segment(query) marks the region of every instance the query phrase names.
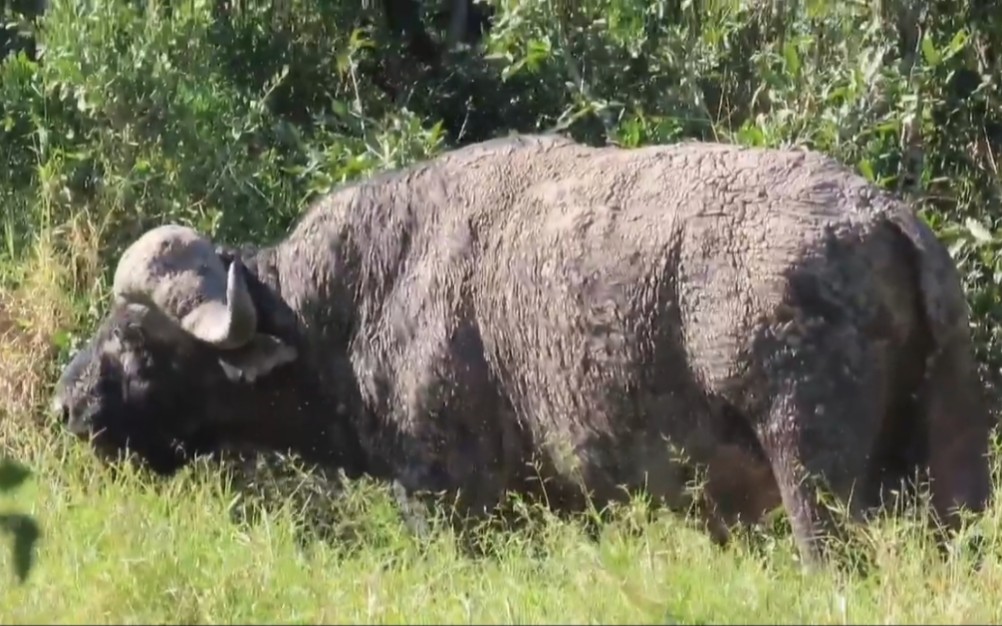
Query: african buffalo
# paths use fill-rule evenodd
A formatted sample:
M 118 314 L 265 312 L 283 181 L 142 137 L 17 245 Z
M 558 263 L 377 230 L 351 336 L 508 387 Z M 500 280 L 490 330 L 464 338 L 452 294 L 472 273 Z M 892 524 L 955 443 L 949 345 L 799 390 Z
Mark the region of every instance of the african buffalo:
M 114 279 L 115 303 L 88 345 L 66 366 L 54 398 L 71 431 L 90 440 L 102 458 L 127 446 L 157 471 L 169 475 L 194 455 L 231 444 L 295 451 L 309 461 L 397 481 L 409 493 L 444 490 L 468 514 L 493 510 L 506 491 L 539 496 L 566 510 L 617 500 L 639 488 L 673 509 L 687 504 L 684 487 L 696 467 L 706 471 L 707 520 L 716 525 L 757 518 L 782 503 L 805 561 L 818 562 L 826 551 L 820 534 L 833 520 L 815 498 L 824 487 L 860 512 L 878 504 L 881 488 L 927 468 L 935 511 L 952 523 L 957 505 L 983 511 L 991 494 L 987 449 L 991 421 L 973 363 L 968 310 L 956 268 L 944 247 L 907 205 L 820 153 L 696 143 L 630 149 L 588 147 L 557 136 L 519 136 L 463 147 L 420 164 L 341 187 L 315 203 L 285 239 L 268 247 L 224 250 L 189 228 L 171 224 L 148 231 L 121 256 Z

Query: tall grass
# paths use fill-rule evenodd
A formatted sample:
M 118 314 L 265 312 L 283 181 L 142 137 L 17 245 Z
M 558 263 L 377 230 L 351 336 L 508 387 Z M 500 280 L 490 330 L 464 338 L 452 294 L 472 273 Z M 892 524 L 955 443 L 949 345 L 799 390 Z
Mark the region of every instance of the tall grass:
M 215 2 L 139 3 L 117 0 L 85 3 L 59 0 L 36 22 L 7 14 L 37 53 L 14 51 L 0 66 L 0 450 L 32 468 L 32 481 L 11 496 L 0 494 L 0 510 L 32 513 L 44 529 L 37 564 L 26 585 L 0 584 L 0 620 L 7 622 L 467 621 L 820 622 L 980 622 L 1000 620 L 999 507 L 976 525 L 986 539 L 985 562 L 975 571 L 965 550 L 941 560 L 913 520 L 897 519 L 859 530 L 878 566 L 868 574 L 833 572 L 802 578 L 788 532 L 768 533 L 721 550 L 675 515 L 646 521 L 639 505 L 622 512 L 593 542 L 580 521 L 545 518 L 518 532 L 486 534 L 487 556 L 471 557 L 450 529 L 423 539 L 404 532 L 394 507 L 377 485 L 353 485 L 335 497 L 318 488 L 305 500 L 283 482 L 262 515 L 240 518 L 246 483 L 229 484 L 216 468 L 197 466 L 163 485 L 130 471 L 113 477 L 57 428 L 44 409 L 58 369 L 103 311 L 116 256 L 142 229 L 167 220 L 191 224 L 223 242 L 265 241 L 283 234 L 310 199 L 342 182 L 424 158 L 449 147 L 517 131 L 562 130 L 584 141 L 634 146 L 693 138 L 770 146 L 804 145 L 832 154 L 874 181 L 908 196 L 949 246 L 964 276 L 985 383 L 992 384 L 1002 362 L 999 307 L 1002 123 L 1000 14 L 954 0 L 920 3 L 621 0 L 492 0 L 493 28 L 475 46 L 448 51 L 436 68 L 410 60 L 368 3 L 312 0 L 250 1 L 222 13 Z M 300 531 L 303 506 L 326 508 L 353 539 L 303 541 Z M 432 36 L 442 35 L 429 1 L 424 10 Z
M 542 515 L 518 532 L 482 533 L 480 550 L 471 553 L 467 540 L 440 524 L 425 538 L 407 531 L 386 488 L 363 481 L 334 497 L 318 493 L 326 501 L 321 509 L 304 498 L 287 498 L 285 506 L 256 509 L 257 515 L 241 515 L 247 492 L 208 466 L 194 466 L 173 481 L 155 484 L 128 468 L 112 479 L 93 465 L 80 447 L 41 449 L 35 479 L 8 504 L 35 515 L 46 530 L 35 569 L 25 585 L 0 584 L 3 623 L 869 623 L 996 623 L 1002 619 L 1001 508 L 996 507 L 976 526 L 985 538 L 985 559 L 976 569 L 971 552 L 959 550 L 944 559 L 921 530 L 921 517 L 891 517 L 859 531 L 855 544 L 873 557 L 868 575 L 835 570 L 804 577 L 788 535 L 764 534 L 721 549 L 679 517 L 663 513 L 650 521 L 642 501 L 623 506 L 593 538 L 582 520 L 562 520 Z M 304 537 L 311 511 L 331 514 L 337 541 Z

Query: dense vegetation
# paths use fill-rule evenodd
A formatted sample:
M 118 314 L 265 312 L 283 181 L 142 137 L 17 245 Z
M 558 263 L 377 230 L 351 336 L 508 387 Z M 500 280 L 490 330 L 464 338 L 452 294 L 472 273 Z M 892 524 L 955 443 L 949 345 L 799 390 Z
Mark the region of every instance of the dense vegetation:
M 166 220 L 186 222 L 226 242 L 271 240 L 285 231 L 311 198 L 345 181 L 426 157 L 450 147 L 518 131 L 563 131 L 589 143 L 631 146 L 699 139 L 767 146 L 806 146 L 831 154 L 879 184 L 908 196 L 946 242 L 963 272 L 986 382 L 992 385 L 1002 363 L 1000 219 L 1002 210 L 1002 15 L 984 0 L 852 0 L 490 0 L 473 4 L 457 32 L 449 11 L 464 2 L 277 0 L 152 2 L 60 0 L 35 17 L 36 2 L 0 2 L 6 27 L 0 34 L 0 451 L 28 463 L 40 478 L 11 499 L 49 528 L 34 584 L 0 592 L 6 621 L 235 620 L 713 620 L 999 620 L 1001 610 L 990 594 L 1002 579 L 996 558 L 977 577 L 955 563 L 942 565 L 919 539 L 901 539 L 896 526 L 872 541 L 889 574 L 866 579 L 840 578 L 818 588 L 796 577 L 788 541 L 780 537 L 762 561 L 761 550 L 712 551 L 703 537 L 667 519 L 635 536 L 629 516 L 596 544 L 583 539 L 577 526 L 554 522 L 534 541 L 516 535 L 488 565 L 466 560 L 444 534 L 427 546 L 396 532 L 392 516 L 369 515 L 379 499 L 351 510 L 373 538 L 360 553 L 329 545 L 304 557 L 280 512 L 244 527 L 227 523 L 234 492 L 190 474 L 163 490 L 129 474 L 112 481 L 63 438 L 43 410 L 56 370 L 103 309 L 117 253 L 141 230 Z M 984 526 L 993 541 L 998 512 Z

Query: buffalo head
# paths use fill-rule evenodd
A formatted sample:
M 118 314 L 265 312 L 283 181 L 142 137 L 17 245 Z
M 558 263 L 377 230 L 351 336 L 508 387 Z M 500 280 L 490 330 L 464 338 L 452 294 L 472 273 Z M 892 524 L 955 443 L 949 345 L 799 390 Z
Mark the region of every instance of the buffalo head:
M 238 258 L 226 266 L 210 241 L 188 227 L 165 225 L 147 232 L 123 253 L 114 276 L 112 308 L 88 343 L 68 364 L 58 382 L 53 403 L 71 432 L 90 441 L 101 457 L 116 456 L 127 448 L 159 473 L 172 473 L 194 453 L 209 451 L 217 444 L 220 430 L 237 421 L 263 394 L 258 378 L 267 377 L 275 368 L 298 359 L 294 344 L 259 329 L 259 308 L 248 285 L 248 273 Z

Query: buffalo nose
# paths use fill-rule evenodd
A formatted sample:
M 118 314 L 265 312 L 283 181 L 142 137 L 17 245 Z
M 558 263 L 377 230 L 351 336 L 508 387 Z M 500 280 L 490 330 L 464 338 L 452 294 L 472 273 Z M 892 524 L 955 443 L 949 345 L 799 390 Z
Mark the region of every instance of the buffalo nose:
M 59 394 L 52 396 L 50 403 L 50 412 L 54 417 L 58 417 L 63 425 L 65 426 L 69 419 L 69 408 Z
M 78 437 L 84 438 L 88 438 L 91 432 L 90 425 L 90 421 L 86 419 L 75 418 L 72 416 L 67 416 L 66 427 L 69 432 Z
M 90 429 L 91 421 L 86 416 L 74 415 L 71 411 L 67 410 L 65 420 L 66 427 L 69 432 L 79 437 L 83 437 L 85 438 L 89 436 L 91 428 Z
M 60 420 L 63 426 L 71 433 L 79 437 L 88 436 L 90 428 L 90 421 L 87 417 L 76 414 L 70 406 L 61 397 L 57 396 L 53 398 L 51 406 L 53 412 Z

